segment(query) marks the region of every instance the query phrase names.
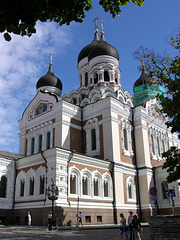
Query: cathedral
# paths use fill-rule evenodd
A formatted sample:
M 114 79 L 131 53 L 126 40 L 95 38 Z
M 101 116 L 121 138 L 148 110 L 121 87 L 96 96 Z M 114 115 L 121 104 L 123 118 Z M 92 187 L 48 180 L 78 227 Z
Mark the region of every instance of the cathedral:
M 47 73 L 38 80 L 36 86 L 36 94 L 25 109 L 19 122 L 19 154 L 12 153 L 0 150 L 0 220 L 5 224 L 27 224 L 27 212 L 31 213 L 32 225 L 47 225 L 47 215 L 53 209 L 53 216 L 59 226 L 75 225 L 77 221 L 77 213 L 81 211 L 83 224 L 117 224 L 120 220 L 119 214 L 123 213 L 127 217 L 130 210 L 137 214 L 142 221 L 148 221 L 149 217 L 155 214 L 172 214 L 172 204 L 165 191 L 169 189 L 174 189 L 175 213 L 180 213 L 180 185 L 178 181 L 171 184 L 166 183 L 167 172 L 161 168 L 165 160 L 160 155 L 171 146 L 176 146 L 180 149 L 180 141 L 176 133 L 172 134 L 169 128 L 165 126 L 166 118 L 160 111 L 162 107 L 156 98 L 157 93 L 163 93 L 164 89 L 156 84 L 152 84 L 143 64 L 142 72 L 138 80 L 134 81 L 134 95 L 132 95 L 121 86 L 121 80 L 119 64 L 119 54 L 115 47 L 106 42 L 102 22 L 100 34 L 95 21 L 94 39 L 80 51 L 78 56 L 79 88 L 61 97 L 63 84 L 53 71 L 52 55 Z M 54 200 L 48 198 L 54 185 L 56 190 L 56 196 Z

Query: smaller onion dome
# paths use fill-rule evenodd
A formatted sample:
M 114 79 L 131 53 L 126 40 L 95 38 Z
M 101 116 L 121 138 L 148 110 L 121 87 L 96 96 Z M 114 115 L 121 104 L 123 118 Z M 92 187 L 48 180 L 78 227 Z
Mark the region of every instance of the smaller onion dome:
M 140 78 L 137 80 L 136 81 L 134 84 L 134 87 L 132 88 L 134 88 L 147 83 L 152 84 L 152 81 L 146 72 L 145 69 L 144 65 L 142 65 L 142 72 Z
M 104 33 L 101 32 L 101 40 L 94 46 L 93 47 L 89 53 L 88 57 L 88 61 L 89 61 L 94 58 L 98 56 L 105 55 L 111 56 L 115 58 L 119 61 L 119 54 L 115 47 L 114 47 L 106 42 L 104 37 Z
M 61 80 L 57 77 L 55 75 L 53 72 L 52 67 L 52 62 L 50 62 L 49 67 L 49 69 L 47 73 L 39 79 L 36 85 L 36 89 L 38 90 L 40 88 L 49 92 L 55 93 L 56 94 L 60 96 L 62 91 L 62 84 Z
M 98 34 L 98 30 L 96 29 L 95 31 L 94 40 L 89 44 L 83 48 L 80 52 L 78 56 L 78 64 L 83 58 L 88 57 L 88 55 L 91 49 L 100 41 L 99 38 Z

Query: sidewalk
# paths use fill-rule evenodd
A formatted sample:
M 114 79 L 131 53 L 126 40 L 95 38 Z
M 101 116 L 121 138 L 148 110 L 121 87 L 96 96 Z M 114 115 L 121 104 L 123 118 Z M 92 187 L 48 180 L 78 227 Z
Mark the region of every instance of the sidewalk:
M 87 230 L 104 229 L 110 229 L 119 228 L 119 224 L 99 224 L 97 225 L 85 225 L 77 227 L 76 225 L 68 226 L 57 226 L 57 230 L 76 230 L 78 229 L 83 230 Z M 18 230 L 27 231 L 28 229 L 31 230 L 40 230 L 45 231 L 47 230 L 47 226 L 34 226 L 30 227 L 26 225 L 0 225 L 0 232 L 1 230 L 5 231 L 5 230 L 9 231 Z M 142 227 L 149 227 L 149 223 L 141 223 Z

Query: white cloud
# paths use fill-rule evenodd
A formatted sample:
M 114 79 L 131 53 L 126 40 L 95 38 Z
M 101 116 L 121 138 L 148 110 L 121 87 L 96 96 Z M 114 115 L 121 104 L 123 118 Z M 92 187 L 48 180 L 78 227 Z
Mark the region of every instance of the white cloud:
M 60 27 L 55 23 L 45 23 L 37 22 L 37 33 L 30 37 L 23 37 L 12 35 L 12 41 L 6 42 L 1 35 L 0 38 L 0 50 L 1 54 L 0 63 L 0 131 L 0 150 L 4 150 L 18 153 L 19 140 L 18 135 L 19 130 L 17 121 L 21 118 L 23 112 L 27 105 L 34 96 L 35 94 L 35 86 L 38 78 L 46 74 L 44 66 L 45 65 L 47 71 L 47 59 L 50 60 L 49 56 L 51 52 L 54 52 L 57 56 L 63 53 L 67 46 L 71 44 L 71 28 L 64 26 Z

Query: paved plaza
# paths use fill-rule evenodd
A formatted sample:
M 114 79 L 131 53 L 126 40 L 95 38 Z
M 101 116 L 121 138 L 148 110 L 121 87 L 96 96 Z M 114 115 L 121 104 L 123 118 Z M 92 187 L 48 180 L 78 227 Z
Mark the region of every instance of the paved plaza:
M 75 229 L 66 229 L 68 230 L 61 229 L 54 231 L 49 231 L 44 227 L 34 227 L 30 228 L 26 226 L 10 226 L 8 227 L 0 227 L 0 239 L 5 240 L 44 240 L 49 239 L 60 240 L 76 240 L 74 239 L 83 240 L 111 240 L 120 239 L 119 228 L 101 228 L 103 229 L 97 228 L 99 229 L 95 228 L 90 229 L 85 227 L 82 230 L 81 228 L 78 230 L 74 228 Z M 141 233 L 141 239 L 144 240 L 150 240 L 150 234 L 149 227 L 144 227 L 142 232 Z

